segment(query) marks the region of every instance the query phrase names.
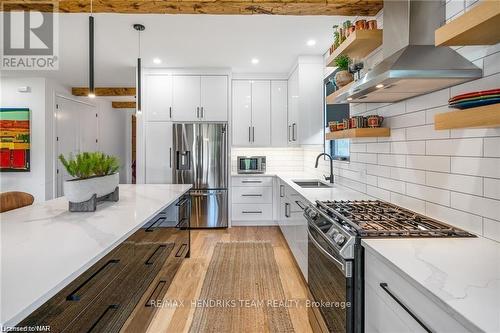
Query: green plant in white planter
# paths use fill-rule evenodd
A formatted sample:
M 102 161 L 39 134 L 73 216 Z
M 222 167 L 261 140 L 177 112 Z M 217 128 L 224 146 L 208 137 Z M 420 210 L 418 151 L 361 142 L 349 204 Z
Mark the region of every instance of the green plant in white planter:
M 71 203 L 81 203 L 89 200 L 93 198 L 100 198 L 108 195 L 114 192 L 119 183 L 119 175 L 118 171 L 120 166 L 117 158 L 113 156 L 107 155 L 100 152 L 84 152 L 74 156 L 70 154 L 66 159 L 63 154 L 59 155 L 59 159 L 65 168 L 69 175 L 76 178 L 64 182 L 63 188 L 65 196 Z

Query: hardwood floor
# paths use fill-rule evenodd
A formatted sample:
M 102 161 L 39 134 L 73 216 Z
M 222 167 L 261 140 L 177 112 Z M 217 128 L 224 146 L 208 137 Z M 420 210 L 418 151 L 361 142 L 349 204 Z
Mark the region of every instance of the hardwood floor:
M 279 268 L 280 277 L 287 300 L 299 300 L 302 304 L 307 298 L 307 287 L 282 234 L 278 227 L 234 227 L 229 229 L 217 230 L 193 230 L 191 234 L 191 257 L 184 260 L 165 296 L 164 301 L 178 301 L 178 306 L 168 306 L 167 302 L 163 307 L 159 308 L 149 326 L 148 333 L 164 332 L 169 333 L 188 332 L 194 313 L 195 308 L 190 303 L 199 296 L 206 272 L 212 256 L 214 248 L 217 242 L 242 241 L 270 241 L 273 246 L 275 258 Z M 305 307 L 290 307 L 289 310 L 295 332 L 312 332 Z M 183 306 L 179 305 L 182 300 Z

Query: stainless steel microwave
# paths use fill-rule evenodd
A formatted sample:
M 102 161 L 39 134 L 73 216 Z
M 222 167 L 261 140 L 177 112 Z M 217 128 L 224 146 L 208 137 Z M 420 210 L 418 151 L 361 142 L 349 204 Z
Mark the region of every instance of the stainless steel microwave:
M 266 156 L 237 156 L 237 173 L 242 174 L 258 174 L 265 173 L 266 169 Z

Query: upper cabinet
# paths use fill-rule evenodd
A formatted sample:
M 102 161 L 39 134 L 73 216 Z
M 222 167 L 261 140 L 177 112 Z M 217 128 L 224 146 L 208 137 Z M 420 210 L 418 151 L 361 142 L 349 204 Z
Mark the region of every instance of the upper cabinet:
M 271 101 L 270 90 L 271 85 L 269 80 L 233 80 L 233 116 L 232 120 L 233 128 L 233 145 L 238 146 L 269 146 L 271 143 L 271 129 L 270 125 L 271 119 Z
M 287 137 L 287 111 L 288 107 L 287 99 L 288 97 L 287 90 L 288 92 L 286 79 L 281 81 L 271 81 L 271 145 L 277 147 L 283 147 L 288 145 Z
M 145 95 L 144 93 L 145 101 L 144 109 L 147 109 L 147 121 L 166 121 L 171 120 L 172 102 L 172 76 L 168 75 L 159 75 L 149 74 L 145 76 Z
M 320 56 L 307 56 L 300 57 L 297 65 L 289 77 L 288 86 L 288 133 L 287 137 L 290 145 L 305 144 L 323 144 L 323 116 L 324 112 L 323 97 L 324 93 L 323 80 L 323 58 Z
M 179 75 L 157 74 L 152 73 L 145 75 L 144 95 L 145 99 L 143 110 L 147 121 L 227 121 L 228 115 L 228 77 L 224 75 L 201 76 L 197 75 Z

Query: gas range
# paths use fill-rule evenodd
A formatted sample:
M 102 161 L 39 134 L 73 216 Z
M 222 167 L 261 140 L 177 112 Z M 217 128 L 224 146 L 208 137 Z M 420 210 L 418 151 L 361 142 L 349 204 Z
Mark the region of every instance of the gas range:
M 384 201 L 376 200 L 363 200 L 359 201 L 317 201 L 315 206 L 311 205 L 305 211 L 305 215 L 309 221 L 317 230 L 322 232 L 328 240 L 340 253 L 344 258 L 349 259 L 352 253 L 350 249 L 354 243 L 354 238 L 379 238 L 452 237 L 476 237 L 473 234 L 434 219 Z

